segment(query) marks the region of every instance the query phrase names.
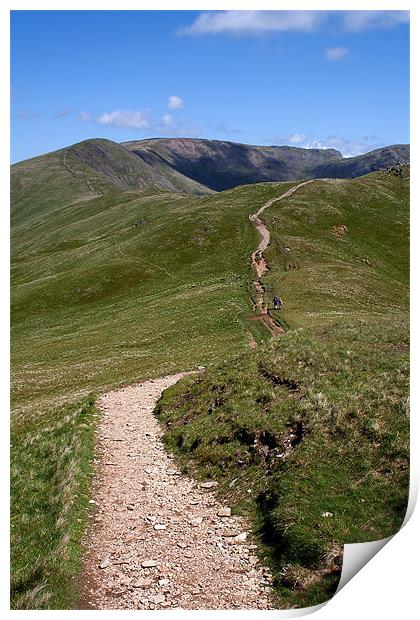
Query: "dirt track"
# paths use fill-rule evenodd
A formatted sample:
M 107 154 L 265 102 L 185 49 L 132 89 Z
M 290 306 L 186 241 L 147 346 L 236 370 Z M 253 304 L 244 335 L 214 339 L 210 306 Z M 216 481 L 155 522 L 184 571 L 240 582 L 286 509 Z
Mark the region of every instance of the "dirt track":
M 243 519 L 230 515 L 230 507 L 221 505 L 212 489 L 218 484 L 208 480 L 204 486 L 181 474 L 161 442 L 162 430 L 153 413 L 154 407 L 162 391 L 183 377 L 183 373 L 145 382 L 103 395 L 98 402 L 102 417 L 96 438 L 96 454 L 98 458 L 94 483 L 94 514 L 91 526 L 84 542 L 85 554 L 84 570 L 80 579 L 82 595 L 78 607 L 82 609 L 154 609 L 172 608 L 195 609 L 273 609 L 270 598 L 271 576 L 267 568 L 260 564 L 255 554 L 256 546 L 250 539 L 249 527 Z M 270 241 L 270 232 L 259 216 L 275 202 L 285 198 L 310 181 L 306 181 L 290 189 L 282 195 L 267 202 L 249 217 L 262 238 L 251 257 L 256 276 L 255 282 L 257 319 L 262 320 L 274 337 L 284 332 L 268 313 L 261 278 L 268 268 L 263 254 Z
M 82 593 L 79 609 L 158 609 L 169 608 L 202 609 L 271 609 L 269 571 L 258 563 L 245 521 L 235 516 L 225 516 L 231 511 L 217 500 L 213 491 L 182 475 L 161 442 L 162 431 L 152 411 L 163 390 L 176 382 L 183 375 L 173 375 L 105 394 L 99 400 L 102 417 L 96 440 L 99 460 L 95 477 L 93 522 L 85 542 L 85 567 L 81 577 Z
M 262 213 L 274 203 L 288 197 L 301 187 L 313 181 L 309 180 L 301 183 L 291 188 L 280 196 L 269 200 L 255 212 L 249 216 L 250 221 L 253 223 L 260 235 L 260 241 L 256 250 L 252 253 L 251 258 L 252 265 L 257 277 L 253 284 L 255 289 L 256 297 L 256 301 L 255 305 L 256 315 L 252 318 L 262 321 L 266 327 L 270 330 L 273 338 L 284 333 L 284 329 L 276 323 L 270 315 L 265 300 L 265 291 L 261 279 L 264 274 L 267 270 L 267 262 L 263 255 L 270 242 L 270 232 L 260 217 Z

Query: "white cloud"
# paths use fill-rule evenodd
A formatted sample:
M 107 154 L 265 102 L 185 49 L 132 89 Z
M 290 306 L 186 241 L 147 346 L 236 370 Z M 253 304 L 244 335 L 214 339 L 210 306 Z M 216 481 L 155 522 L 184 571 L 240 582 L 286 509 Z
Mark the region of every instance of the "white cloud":
M 327 60 L 332 61 L 338 61 L 343 59 L 348 53 L 348 49 L 344 47 L 336 47 L 334 48 L 327 48 L 325 51 L 325 55 Z
M 99 124 L 104 125 L 112 125 L 118 127 L 141 129 L 145 129 L 149 127 L 149 122 L 147 113 L 139 110 L 115 110 L 113 111 L 104 113 L 96 119 Z
M 380 138 L 376 136 L 371 138 L 376 140 L 373 143 L 371 139 L 367 140 L 366 137 L 353 139 L 334 134 L 320 140 L 312 137 L 313 139 L 303 146 L 306 148 L 316 148 L 323 149 L 332 148 L 340 151 L 344 157 L 351 157 L 359 155 L 383 146 L 383 143 Z
M 384 145 L 380 137 L 376 136 L 365 136 L 361 138 L 352 139 L 336 134 L 329 135 L 325 138 L 320 138 L 311 134 L 296 133 L 285 137 L 280 137 L 274 136 L 270 139 L 265 141 L 271 144 L 297 146 L 308 149 L 334 149 L 340 151 L 344 157 L 350 157 L 362 154 L 380 147 Z
M 258 35 L 273 32 L 285 32 L 290 31 L 311 32 L 318 29 L 332 18 L 338 20 L 343 30 L 353 32 L 376 28 L 388 28 L 401 24 L 409 23 L 409 11 L 403 11 L 310 11 L 300 10 L 294 11 L 263 11 L 232 10 L 228 11 L 217 11 L 203 12 L 189 25 L 179 30 L 178 34 L 196 36 L 209 34 Z
M 410 16 L 409 11 L 394 11 L 390 10 L 386 11 L 344 11 L 343 24 L 345 30 L 356 32 L 376 28 L 390 28 L 397 25 L 409 23 Z
M 89 113 L 85 112 L 80 112 L 78 116 L 78 119 L 85 122 L 93 120 L 93 116 Z
M 240 35 L 244 34 L 253 35 L 271 32 L 302 31 L 307 32 L 315 30 L 326 17 L 326 13 L 322 11 L 258 11 L 232 10 L 230 11 L 214 11 L 201 13 L 192 24 L 181 29 L 178 34 L 193 35 L 228 33 Z
M 172 111 L 175 110 L 184 108 L 184 102 L 182 98 L 178 96 L 174 95 L 169 97 L 168 102 L 168 110 Z
M 319 140 L 312 140 L 312 141 L 301 146 L 304 148 L 311 149 L 318 149 L 325 150 L 333 147 L 331 147 L 327 145 L 323 142 Z
M 270 144 L 285 145 L 299 145 L 303 143 L 307 139 L 312 137 L 302 133 L 294 133 L 286 136 L 280 136 L 277 134 L 273 135 L 265 140 L 265 142 Z
M 291 135 L 290 135 L 287 140 L 289 142 L 292 144 L 297 144 L 301 143 L 305 140 L 306 136 L 307 135 L 303 134 L 296 133 Z
M 161 122 L 163 126 L 164 127 L 168 127 L 172 124 L 173 118 L 171 114 L 167 113 L 168 114 L 164 114 L 161 118 Z

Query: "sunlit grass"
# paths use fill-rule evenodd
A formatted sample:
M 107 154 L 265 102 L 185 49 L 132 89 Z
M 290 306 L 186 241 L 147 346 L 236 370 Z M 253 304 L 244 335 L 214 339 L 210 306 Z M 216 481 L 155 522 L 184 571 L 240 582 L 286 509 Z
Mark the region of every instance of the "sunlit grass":
M 273 236 L 267 254 L 270 269 L 264 279 L 269 304 L 273 294 L 281 294 L 285 304 L 282 312 L 272 314 L 290 329 L 284 337 L 211 369 L 197 378 L 189 377 L 167 391 L 156 410 L 159 417 L 167 426 L 165 441 L 178 455 L 185 470 L 203 478 L 218 478 L 224 500 L 253 519 L 255 533 L 273 567 L 280 606 L 313 605 L 330 598 L 339 581 L 342 544 L 380 539 L 397 532 L 405 516 L 409 480 L 408 461 L 409 452 L 407 404 L 408 388 L 408 181 L 383 172 L 353 181 L 313 182 L 264 212 L 264 218 Z M 346 225 L 346 235 L 338 238 L 332 226 Z

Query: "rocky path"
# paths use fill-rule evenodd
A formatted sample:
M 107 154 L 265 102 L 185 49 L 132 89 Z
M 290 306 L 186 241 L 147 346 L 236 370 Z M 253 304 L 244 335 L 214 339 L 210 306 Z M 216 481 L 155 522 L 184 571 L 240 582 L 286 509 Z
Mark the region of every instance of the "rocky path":
M 213 490 L 217 484 L 211 480 L 201 484 L 180 474 L 171 455 L 166 452 L 161 440 L 162 431 L 153 414 L 154 407 L 163 390 L 176 382 L 183 375 L 177 374 L 105 394 L 98 401 L 103 416 L 96 437 L 98 462 L 96 466 L 93 522 L 85 542 L 85 567 L 81 578 L 82 596 L 79 609 L 152 609 L 173 608 L 198 609 L 272 609 L 270 601 L 270 574 L 258 561 L 244 519 L 230 515 L 230 509 L 217 500 Z
M 254 318 L 261 320 L 270 331 L 273 337 L 275 337 L 284 333 L 284 329 L 275 322 L 268 312 L 267 305 L 265 301 L 265 291 L 261 279 L 264 274 L 267 270 L 267 262 L 263 255 L 270 242 L 270 232 L 260 217 L 262 213 L 274 203 L 288 197 L 301 187 L 313 181 L 309 180 L 301 183 L 289 189 L 283 194 L 268 201 L 254 213 L 249 216 L 250 220 L 256 228 L 260 235 L 260 241 L 256 250 L 252 253 L 251 258 L 252 265 L 256 275 L 256 279 L 253 284 L 256 292 L 256 298 L 255 309 L 257 313 Z

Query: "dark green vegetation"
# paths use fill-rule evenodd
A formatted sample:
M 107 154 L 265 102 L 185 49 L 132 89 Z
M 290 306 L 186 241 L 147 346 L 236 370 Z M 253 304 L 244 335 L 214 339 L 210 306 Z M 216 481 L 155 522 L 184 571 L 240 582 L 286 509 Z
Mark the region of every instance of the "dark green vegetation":
M 308 149 L 285 146 L 269 146 L 265 147 L 213 140 L 173 138 L 171 139 L 152 139 L 123 143 L 125 147 L 136 154 L 146 164 L 157 170 L 174 169 L 186 177 L 217 191 L 221 191 L 243 184 L 286 181 L 328 177 L 351 178 L 387 168 L 397 163 L 407 164 L 409 160 L 409 145 L 388 146 L 356 157 L 344 158 L 339 151 L 332 149 Z
M 284 337 L 207 371 L 203 376 L 185 379 L 165 393 L 156 412 L 167 425 L 166 442 L 179 456 L 185 469 L 203 478 L 218 478 L 222 495 L 238 510 L 252 515 L 256 531 L 275 572 L 280 604 L 305 606 L 319 603 L 332 595 L 340 575 L 340 551 L 343 544 L 380 539 L 396 532 L 404 519 L 408 490 L 409 427 L 406 409 L 408 390 L 408 178 L 382 172 L 356 181 L 312 183 L 272 207 L 262 215 L 274 237 L 266 254 L 271 268 L 264 282 L 269 293 L 281 293 L 286 306 L 281 321 L 292 328 Z
M 173 443 L 176 433 L 202 433 L 202 451 L 207 447 L 209 464 L 186 442 L 177 444 L 180 456 L 203 476 L 209 466 L 216 476 L 249 477 L 249 484 L 232 487 L 238 509 L 250 511 L 260 532 L 268 532 L 267 518 L 279 525 L 284 516 L 276 495 L 263 495 L 264 488 L 285 489 L 284 498 L 293 497 L 292 479 L 258 461 L 242 464 L 229 457 L 238 447 L 230 445 L 230 419 L 222 406 L 220 426 L 212 429 L 223 441 L 207 441 L 201 410 L 205 395 L 197 392 L 198 387 L 219 385 L 219 375 L 231 379 L 231 397 L 245 398 L 236 386 L 249 381 L 248 405 L 254 398 L 254 406 L 243 410 L 244 428 L 258 434 L 266 429 L 280 439 L 301 412 L 297 394 L 262 374 L 261 365 L 283 378 L 281 356 L 302 393 L 302 404 L 310 401 L 311 380 L 327 401 L 316 419 L 304 420 L 309 432 L 287 458 L 274 461 L 298 470 L 297 451 L 322 450 L 322 436 L 335 454 L 327 430 L 327 408 L 343 406 L 328 359 L 339 361 L 347 350 L 338 379 L 345 383 L 349 401 L 354 403 L 364 367 L 372 390 L 387 389 L 395 391 L 385 402 L 378 432 L 391 435 L 382 456 L 364 439 L 365 463 L 384 464 L 403 446 L 405 417 L 398 421 L 402 435 L 393 439 L 394 413 L 404 400 L 406 284 L 407 180 L 380 173 L 355 182 L 313 183 L 264 213 L 274 238 L 267 254 L 271 268 L 264 282 L 269 295 L 279 290 L 287 305 L 281 320 L 296 329 L 270 348 L 247 355 L 247 333 L 260 343 L 269 337 L 261 323 L 247 320 L 252 308 L 250 255 L 258 240 L 247 216 L 293 183 L 247 186 L 216 194 L 165 162 L 158 169 L 115 143 L 95 139 L 12 167 L 12 338 L 13 387 L 12 442 L 13 606 L 17 608 L 68 608 L 74 603 L 75 589 L 69 584 L 80 563 L 79 539 L 86 523 L 95 415 L 91 392 L 202 365 L 209 368 L 189 394 L 185 382 L 164 397 L 171 407 L 161 406 L 162 415 L 175 417 L 167 440 Z M 372 512 L 370 536 L 397 528 L 404 502 L 404 484 L 393 474 L 394 499 L 372 508 L 376 487 L 371 483 L 364 499 Z M 347 435 L 365 437 L 360 412 L 369 411 L 374 427 L 372 396 L 360 388 L 360 407 L 353 423 L 343 408 L 341 445 L 345 448 Z M 267 426 L 262 408 L 267 395 L 286 390 L 285 410 Z M 319 545 L 310 538 L 310 578 L 321 575 L 320 549 L 336 549 L 325 531 Z M 318 516 L 318 507 L 313 505 L 299 534 L 292 525 L 296 549 Z M 295 571 L 307 571 L 306 556 L 297 550 L 290 557 L 290 580 Z M 280 525 L 275 539 L 264 538 L 268 553 L 290 553 L 277 545 L 283 533 Z M 299 602 L 325 596 L 324 580 L 315 581 L 310 587 L 319 593 L 300 595 Z M 343 472 L 337 487 L 338 496 L 352 472 Z M 311 360 L 313 372 L 299 366 L 300 355 Z M 323 526 L 335 531 L 337 518 L 324 518 Z M 299 595 L 289 588 L 283 592 L 283 601 Z M 345 529 L 345 515 L 340 521 L 338 538 Z M 400 472 L 403 477 L 406 457 L 401 456 Z M 238 441 L 244 454 L 251 447 Z M 363 303 L 353 304 L 356 293 Z M 314 501 L 308 489 L 307 502 Z M 344 223 L 347 233 L 338 230 Z

